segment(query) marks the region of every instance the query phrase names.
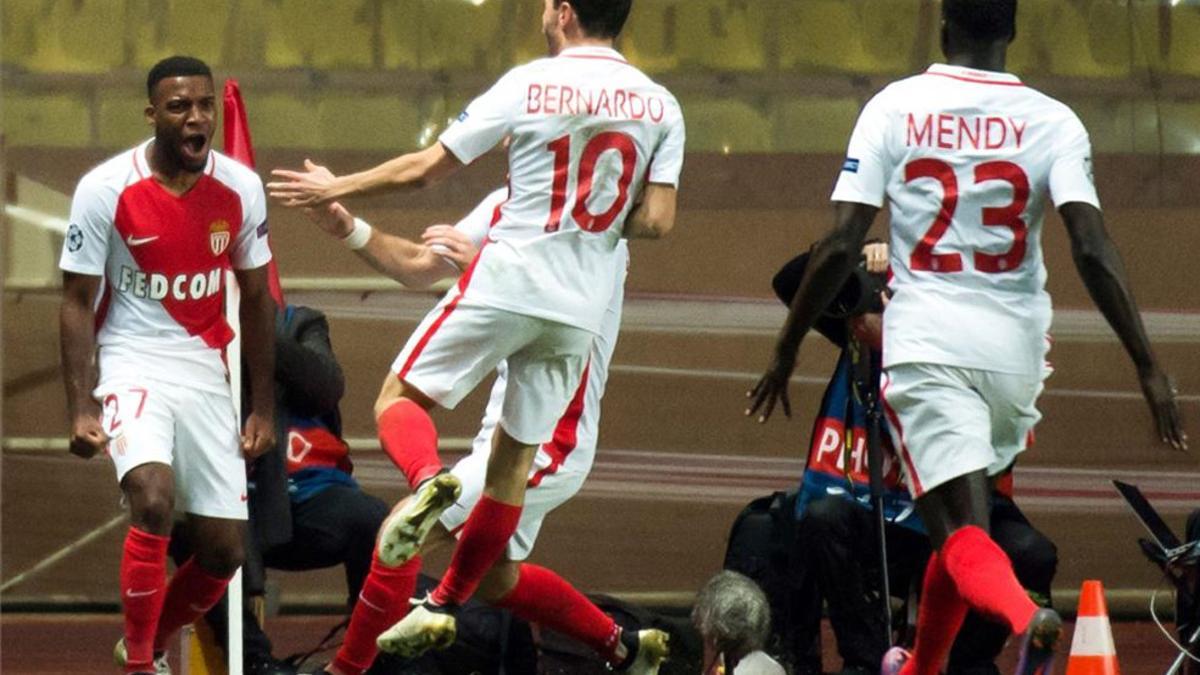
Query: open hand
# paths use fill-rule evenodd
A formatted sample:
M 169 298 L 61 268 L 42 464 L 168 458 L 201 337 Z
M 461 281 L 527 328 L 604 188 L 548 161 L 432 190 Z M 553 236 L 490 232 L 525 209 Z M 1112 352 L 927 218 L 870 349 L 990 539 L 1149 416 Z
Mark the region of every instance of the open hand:
M 285 206 L 292 207 L 314 207 L 327 203 L 337 196 L 334 192 L 336 177 L 329 169 L 313 162 L 309 159 L 304 160 L 305 171 L 278 169 L 272 170 L 272 175 L 282 180 L 273 181 L 266 184 L 269 195 Z
M 72 427 L 69 442 L 69 452 L 83 458 L 89 459 L 104 449 L 109 440 L 108 436 L 105 432 L 99 419 L 95 415 L 81 414 L 76 416 L 72 423 Z
M 1144 396 L 1149 406 L 1162 442 L 1170 445 L 1177 450 L 1187 450 L 1187 436 L 1183 429 L 1181 416 L 1176 397 L 1178 392 L 1165 373 L 1156 368 L 1139 377 Z
M 769 368 L 753 389 L 747 392 L 747 398 L 753 398 L 752 404 L 745 410 L 747 417 L 759 412 L 758 422 L 764 423 L 769 419 L 777 402 L 781 405 L 786 417 L 791 418 L 791 409 L 787 390 L 788 384 L 795 367 L 794 351 L 790 356 L 777 352 Z

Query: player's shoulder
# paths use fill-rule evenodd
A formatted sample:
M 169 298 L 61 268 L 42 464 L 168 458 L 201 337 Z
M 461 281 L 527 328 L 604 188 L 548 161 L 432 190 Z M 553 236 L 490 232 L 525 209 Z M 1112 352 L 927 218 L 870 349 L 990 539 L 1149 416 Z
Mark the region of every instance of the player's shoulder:
M 936 81 L 931 79 L 926 72 L 919 72 L 890 82 L 881 89 L 870 99 L 869 104 L 882 105 L 893 105 L 909 100 L 910 96 L 918 95 L 932 86 L 936 85 Z
M 213 176 L 219 181 L 244 196 L 261 194 L 264 190 L 262 180 L 254 170 L 238 161 L 216 150 L 212 150 Z
M 1041 120 L 1062 122 L 1081 123 L 1075 111 L 1067 104 L 1033 87 L 1027 85 L 1023 89 L 1031 104 L 1037 108 L 1038 116 Z
M 498 81 L 499 84 L 510 83 L 515 83 L 534 79 L 550 70 L 554 68 L 553 59 L 548 57 L 542 57 L 514 66 L 502 75 Z
M 660 95 L 664 100 L 668 101 L 678 107 L 678 102 L 674 94 L 664 85 L 651 77 L 631 64 L 630 69 L 633 73 L 632 77 L 641 83 L 648 89 Z
M 135 153 L 145 148 L 144 143 L 140 145 L 123 151 L 104 160 L 86 172 L 78 182 L 77 190 L 84 190 L 109 192 L 118 194 L 129 184 L 137 179 L 138 171 Z
M 80 179 L 76 185 L 73 199 L 77 207 L 86 209 L 94 213 L 105 213 L 114 214 L 122 194 L 129 185 L 143 180 L 136 163 L 136 153 L 145 148 L 143 144 L 134 148 L 128 149 L 108 158 L 86 172 Z

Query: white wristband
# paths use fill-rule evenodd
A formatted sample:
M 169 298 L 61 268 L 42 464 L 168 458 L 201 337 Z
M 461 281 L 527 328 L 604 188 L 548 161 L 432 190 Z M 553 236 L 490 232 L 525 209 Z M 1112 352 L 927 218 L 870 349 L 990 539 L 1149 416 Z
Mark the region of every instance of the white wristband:
M 352 250 L 358 250 L 366 246 L 371 236 L 373 229 L 370 225 L 361 219 L 356 217 L 354 223 L 352 231 L 346 236 L 341 239 L 342 243 Z

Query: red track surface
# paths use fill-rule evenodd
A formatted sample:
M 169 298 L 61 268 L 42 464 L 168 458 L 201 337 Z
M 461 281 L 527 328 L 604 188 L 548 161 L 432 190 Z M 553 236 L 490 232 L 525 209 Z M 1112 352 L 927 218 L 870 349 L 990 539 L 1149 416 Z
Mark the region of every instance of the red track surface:
M 109 658 L 112 646 L 120 633 L 120 617 L 114 615 L 10 614 L 0 617 L 0 671 L 7 675 L 56 675 L 83 673 L 117 673 Z M 1113 626 L 1122 675 L 1161 675 L 1172 659 L 1172 650 L 1152 623 L 1119 623 Z M 288 654 L 310 647 L 338 620 L 330 615 L 269 618 L 267 628 L 275 643 L 277 654 Z M 1012 672 L 1015 648 L 1011 644 L 999 664 L 1003 672 Z M 826 625 L 825 643 L 827 652 L 832 652 L 832 637 Z M 827 655 L 826 669 L 836 669 L 838 660 Z M 1065 658 L 1060 658 L 1056 672 L 1065 672 Z

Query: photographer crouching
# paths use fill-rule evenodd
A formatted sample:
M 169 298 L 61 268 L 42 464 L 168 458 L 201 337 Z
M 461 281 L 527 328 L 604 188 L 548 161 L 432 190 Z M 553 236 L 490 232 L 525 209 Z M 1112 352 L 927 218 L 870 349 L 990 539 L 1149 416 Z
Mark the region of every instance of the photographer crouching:
M 863 373 L 879 373 L 882 317 L 888 298 L 886 283 L 888 248 L 885 243 L 869 243 L 863 249 L 863 260 L 815 328 L 842 350 L 816 416 L 804 475 L 796 505 L 799 533 L 796 559 L 814 582 L 805 586 L 821 597 L 805 605 L 818 608 L 824 599 L 843 663 L 843 674 L 877 673 L 883 655 L 889 646 L 889 629 L 906 637 L 904 615 L 885 628 L 881 600 L 880 546 L 870 501 L 866 402 L 877 393 L 878 380 Z M 879 437 L 882 454 L 884 535 L 886 541 L 888 577 L 892 594 L 906 601 L 910 589 L 917 589 L 932 547 L 904 482 L 902 470 L 885 427 Z M 993 486 L 991 522 L 992 536 L 1012 560 L 1018 579 L 1038 603 L 1049 604 L 1050 586 L 1058 563 L 1055 545 L 1031 525 L 1012 500 L 1011 468 Z M 994 662 L 1008 638 L 1006 627 L 971 614 L 958 635 L 950 659 L 948 675 L 998 675 Z M 789 306 L 802 280 L 809 254 L 805 252 L 785 265 L 773 280 L 774 291 Z

